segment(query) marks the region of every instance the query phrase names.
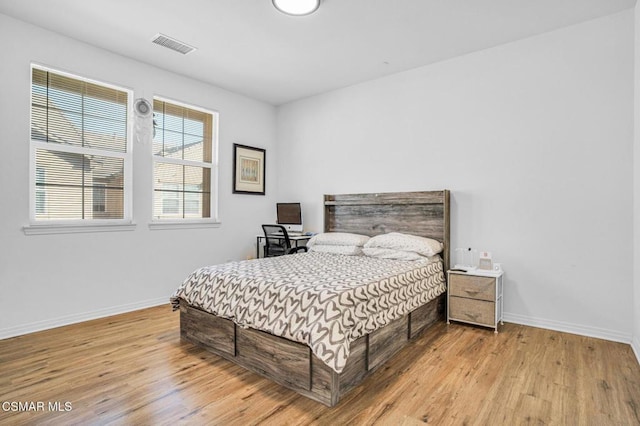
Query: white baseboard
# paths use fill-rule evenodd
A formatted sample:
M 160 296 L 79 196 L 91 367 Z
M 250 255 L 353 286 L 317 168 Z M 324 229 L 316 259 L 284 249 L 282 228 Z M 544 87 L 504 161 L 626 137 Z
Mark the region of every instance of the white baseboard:
M 598 338 L 606 340 L 630 344 L 632 343 L 632 335 L 629 333 L 624 333 L 617 331 L 557 321 L 537 318 L 516 314 L 508 313 L 504 312 L 504 321 L 512 323 L 547 329 L 590 337 Z M 638 349 L 640 349 L 640 342 L 638 342 Z M 636 356 L 639 354 L 636 349 Z
M 633 350 L 638 361 L 640 364 L 640 336 L 635 335 L 637 336 L 634 336 L 631 344 L 632 350 Z
M 0 329 L 0 339 L 4 339 L 63 326 L 91 320 L 110 316 L 161 305 L 169 303 L 166 296 L 161 298 L 148 300 L 117 306 L 101 309 L 94 311 L 70 315 L 42 321 L 35 322 L 15 327 Z

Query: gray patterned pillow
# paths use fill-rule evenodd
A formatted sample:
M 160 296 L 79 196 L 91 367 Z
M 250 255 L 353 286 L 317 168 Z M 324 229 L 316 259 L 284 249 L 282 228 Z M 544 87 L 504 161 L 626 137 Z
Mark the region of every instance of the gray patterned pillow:
M 382 248 L 410 252 L 414 252 L 424 256 L 432 256 L 441 252 L 444 246 L 438 241 L 431 239 L 407 234 L 397 233 L 392 233 L 384 234 L 372 237 L 364 246 L 366 248 Z
M 362 248 L 358 246 L 336 245 L 315 245 L 311 247 L 310 246 L 309 251 L 318 252 L 338 254 L 347 255 L 363 255 Z

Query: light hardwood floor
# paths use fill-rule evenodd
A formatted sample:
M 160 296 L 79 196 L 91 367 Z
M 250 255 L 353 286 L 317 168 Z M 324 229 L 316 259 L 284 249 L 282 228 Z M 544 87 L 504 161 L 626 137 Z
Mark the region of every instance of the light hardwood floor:
M 640 366 L 628 345 L 506 323 L 497 335 L 491 330 L 441 322 L 423 334 L 331 409 L 288 390 L 186 342 L 181 342 L 178 329 L 180 316 L 167 305 L 0 341 L 0 424 L 150 424 L 217 424 L 224 425 L 273 424 L 298 424 L 357 425 L 361 424 L 510 425 L 530 424 L 583 425 L 640 425 Z M 37 411 L 11 412 L 11 403 L 32 402 Z M 49 402 L 55 405 L 71 411 L 49 411 Z M 38 410 L 37 402 L 43 402 L 44 410 Z

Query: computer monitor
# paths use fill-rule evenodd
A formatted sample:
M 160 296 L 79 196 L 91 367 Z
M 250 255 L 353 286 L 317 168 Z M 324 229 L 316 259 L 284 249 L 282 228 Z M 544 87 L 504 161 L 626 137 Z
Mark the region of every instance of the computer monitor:
M 300 203 L 277 203 L 277 224 L 284 225 L 287 231 L 296 232 L 302 232 L 303 228 L 301 211 L 301 207 Z

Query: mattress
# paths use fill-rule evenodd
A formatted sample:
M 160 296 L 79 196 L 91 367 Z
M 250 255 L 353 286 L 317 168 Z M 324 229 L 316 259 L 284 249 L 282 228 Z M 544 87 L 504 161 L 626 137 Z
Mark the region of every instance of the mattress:
M 442 262 L 439 256 L 417 261 L 403 261 L 361 256 L 347 256 L 338 254 L 311 252 L 277 257 L 236 262 L 200 268 L 190 274 L 170 298 L 175 310 L 182 301 L 212 314 L 232 320 L 239 326 L 260 330 L 308 345 L 316 356 L 339 374 L 345 366 L 351 342 L 384 326 L 434 299 L 446 290 Z

